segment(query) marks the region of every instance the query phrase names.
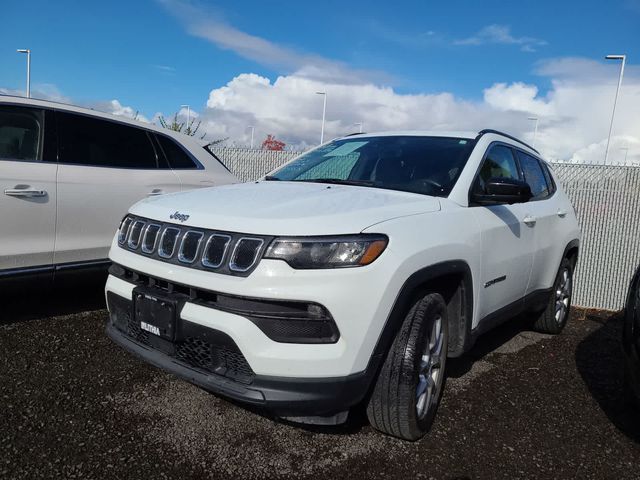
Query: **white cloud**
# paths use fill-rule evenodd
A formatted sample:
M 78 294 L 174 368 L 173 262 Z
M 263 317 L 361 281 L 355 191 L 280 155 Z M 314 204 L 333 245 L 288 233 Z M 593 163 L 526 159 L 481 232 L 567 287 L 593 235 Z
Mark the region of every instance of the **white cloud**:
M 497 128 L 520 137 L 531 143 L 533 139 L 533 123 L 526 118 L 533 115 L 539 118 L 537 145 L 544 155 L 555 160 L 602 162 L 606 140 L 617 79 L 616 66 L 579 59 L 560 59 L 538 64 L 537 73 L 547 76 L 552 87 L 542 95 L 537 86 L 520 82 L 495 84 L 484 90 L 483 100 L 471 102 L 446 92 L 433 94 L 401 94 L 390 88 L 368 83 L 349 85 L 293 75 L 280 76 L 273 80 L 253 74 L 242 74 L 210 92 L 206 108 L 200 112 L 201 128 L 208 133 L 208 138 L 227 137 L 241 145 L 249 144 L 249 125 L 256 125 L 256 143 L 270 133 L 299 148 L 317 144 L 321 126 L 322 98 L 314 92 L 327 91 L 327 116 L 324 138 L 330 138 L 357 131 L 356 122 L 364 122 L 366 131 L 417 129 L 424 130 L 478 130 L 484 128 Z M 619 149 L 629 144 L 628 161 L 640 161 L 640 119 L 635 112 L 640 111 L 640 80 L 637 67 L 631 65 L 627 70 L 617 110 L 609 159 L 614 162 L 623 158 Z M 600 78 L 597 84 L 592 78 Z
M 300 76 L 344 83 L 356 83 L 366 78 L 387 78 L 388 76 L 380 72 L 357 70 L 342 62 L 299 51 L 242 31 L 228 24 L 213 9 L 195 6 L 190 0 L 157 0 L 184 24 L 190 34 L 204 39 L 222 49 L 231 51 L 258 64 L 286 72 L 295 73 Z
M 529 52 L 535 52 L 538 47 L 547 45 L 547 41 L 532 37 L 516 37 L 512 35 L 510 27 L 503 25 L 493 24 L 484 27 L 474 35 L 470 37 L 454 41 L 454 45 L 471 45 L 498 44 L 519 45 L 522 51 Z
M 96 102 L 84 105 L 84 106 L 103 112 L 112 114 L 118 116 L 122 116 L 140 121 L 144 123 L 151 123 L 149 119 L 130 106 L 124 106 L 116 99 L 104 102 Z
M 152 67 L 158 70 L 162 73 L 168 75 L 174 75 L 176 71 L 174 67 L 166 65 L 158 64 L 153 64 Z
M 490 87 L 484 90 L 484 101 L 491 107 L 499 111 L 521 111 L 544 116 L 551 114 L 551 106 L 545 99 L 538 96 L 538 88 L 534 85 L 530 85 L 520 82 L 516 82 L 509 85 L 505 83 L 497 83 Z
M 539 118 L 537 146 L 543 155 L 552 160 L 599 163 L 603 160 L 620 64 L 600 62 L 579 58 L 561 58 L 538 63 L 535 70 L 551 88 L 541 93 L 538 86 L 521 82 L 497 83 L 487 87 L 481 100 L 469 101 L 447 92 L 408 94 L 397 93 L 394 89 L 369 82 L 349 84 L 297 74 L 279 76 L 273 80 L 251 73 L 240 74 L 225 84 L 212 89 L 204 106 L 195 105 L 190 114 L 202 122 L 199 132 L 207 133 L 207 140 L 229 137 L 228 144 L 248 145 L 250 140 L 249 125 L 255 125 L 255 145 L 259 144 L 269 133 L 288 143 L 290 148 L 302 149 L 319 143 L 323 100 L 316 92 L 327 91 L 326 139 L 340 136 L 357 131 L 356 122 L 363 122 L 365 131 L 371 132 L 389 130 L 479 130 L 483 128 L 495 128 L 517 136 L 528 142 L 533 143 L 533 123 L 526 118 L 533 115 Z M 621 162 L 626 154 L 629 163 L 640 162 L 640 68 L 628 63 L 617 108 L 609 157 L 610 162 Z M 137 110 L 114 99 L 106 102 L 79 103 L 88 107 L 133 118 Z M 71 103 L 69 99 L 51 85 L 34 95 Z M 159 112 L 150 118 L 138 115 L 139 120 L 158 123 Z M 186 120 L 186 108 L 178 111 L 181 121 Z M 13 94 L 20 92 L 0 88 L 0 93 Z

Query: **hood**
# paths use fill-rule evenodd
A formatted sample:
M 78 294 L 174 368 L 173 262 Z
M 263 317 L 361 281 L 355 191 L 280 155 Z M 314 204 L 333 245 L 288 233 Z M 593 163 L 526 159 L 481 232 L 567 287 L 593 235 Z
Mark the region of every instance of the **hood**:
M 131 208 L 130 213 L 161 221 L 217 230 L 268 235 L 324 235 L 358 233 L 371 225 L 398 217 L 436 211 L 441 208 L 438 198 L 417 194 L 366 187 L 299 182 L 262 181 L 258 182 L 222 186 L 147 198 Z M 177 212 L 188 217 L 183 223 L 169 217 Z

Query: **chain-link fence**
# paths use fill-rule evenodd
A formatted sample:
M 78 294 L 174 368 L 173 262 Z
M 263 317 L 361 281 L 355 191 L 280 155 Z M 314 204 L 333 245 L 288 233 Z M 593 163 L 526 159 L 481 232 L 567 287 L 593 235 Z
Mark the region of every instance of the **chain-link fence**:
M 555 163 L 553 168 L 568 194 L 576 210 L 583 234 L 578 267 L 575 279 L 574 304 L 587 307 L 617 310 L 623 307 L 628 285 L 635 268 L 640 262 L 640 168 L 632 166 L 614 166 Z M 243 181 L 254 180 L 290 160 L 301 153 L 233 148 L 218 148 L 213 151 L 233 173 Z
M 640 262 L 640 168 L 631 166 L 568 164 L 554 164 L 553 169 L 562 183 L 576 210 L 582 231 L 579 261 L 575 279 L 574 304 L 581 306 L 616 310 L 623 307 L 628 286 L 633 273 Z
M 211 148 L 212 152 L 224 163 L 226 167 L 238 177 L 243 182 L 255 180 L 261 177 L 265 174 L 301 154 L 303 152 L 279 151 L 264 150 L 243 148 Z

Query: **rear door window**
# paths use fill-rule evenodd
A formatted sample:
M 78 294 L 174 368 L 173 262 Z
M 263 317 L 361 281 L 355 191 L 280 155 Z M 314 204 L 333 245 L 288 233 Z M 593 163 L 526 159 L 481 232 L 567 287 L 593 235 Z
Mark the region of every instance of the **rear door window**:
M 145 169 L 154 169 L 158 168 L 156 153 L 146 130 L 119 123 L 87 116 L 57 111 L 57 127 L 59 143 L 59 161 L 63 163 L 91 166 L 118 168 Z
M 43 132 L 43 114 L 42 110 L 31 108 L 16 106 L 0 106 L 0 160 L 13 160 L 36 161 L 41 159 L 41 140 Z
M 525 181 L 529 184 L 534 200 L 549 197 L 549 188 L 540 162 L 535 158 L 521 151 L 518 151 L 518 155 L 523 172 Z

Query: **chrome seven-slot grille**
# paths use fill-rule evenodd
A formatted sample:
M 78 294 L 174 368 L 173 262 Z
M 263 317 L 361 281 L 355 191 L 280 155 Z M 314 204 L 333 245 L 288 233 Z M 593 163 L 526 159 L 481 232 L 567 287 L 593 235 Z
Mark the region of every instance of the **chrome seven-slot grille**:
M 160 222 L 140 217 L 129 215 L 122 221 L 118 234 L 118 243 L 122 248 L 162 261 L 198 269 L 233 275 L 248 276 L 256 266 L 271 238 L 227 232 L 214 231 Z

